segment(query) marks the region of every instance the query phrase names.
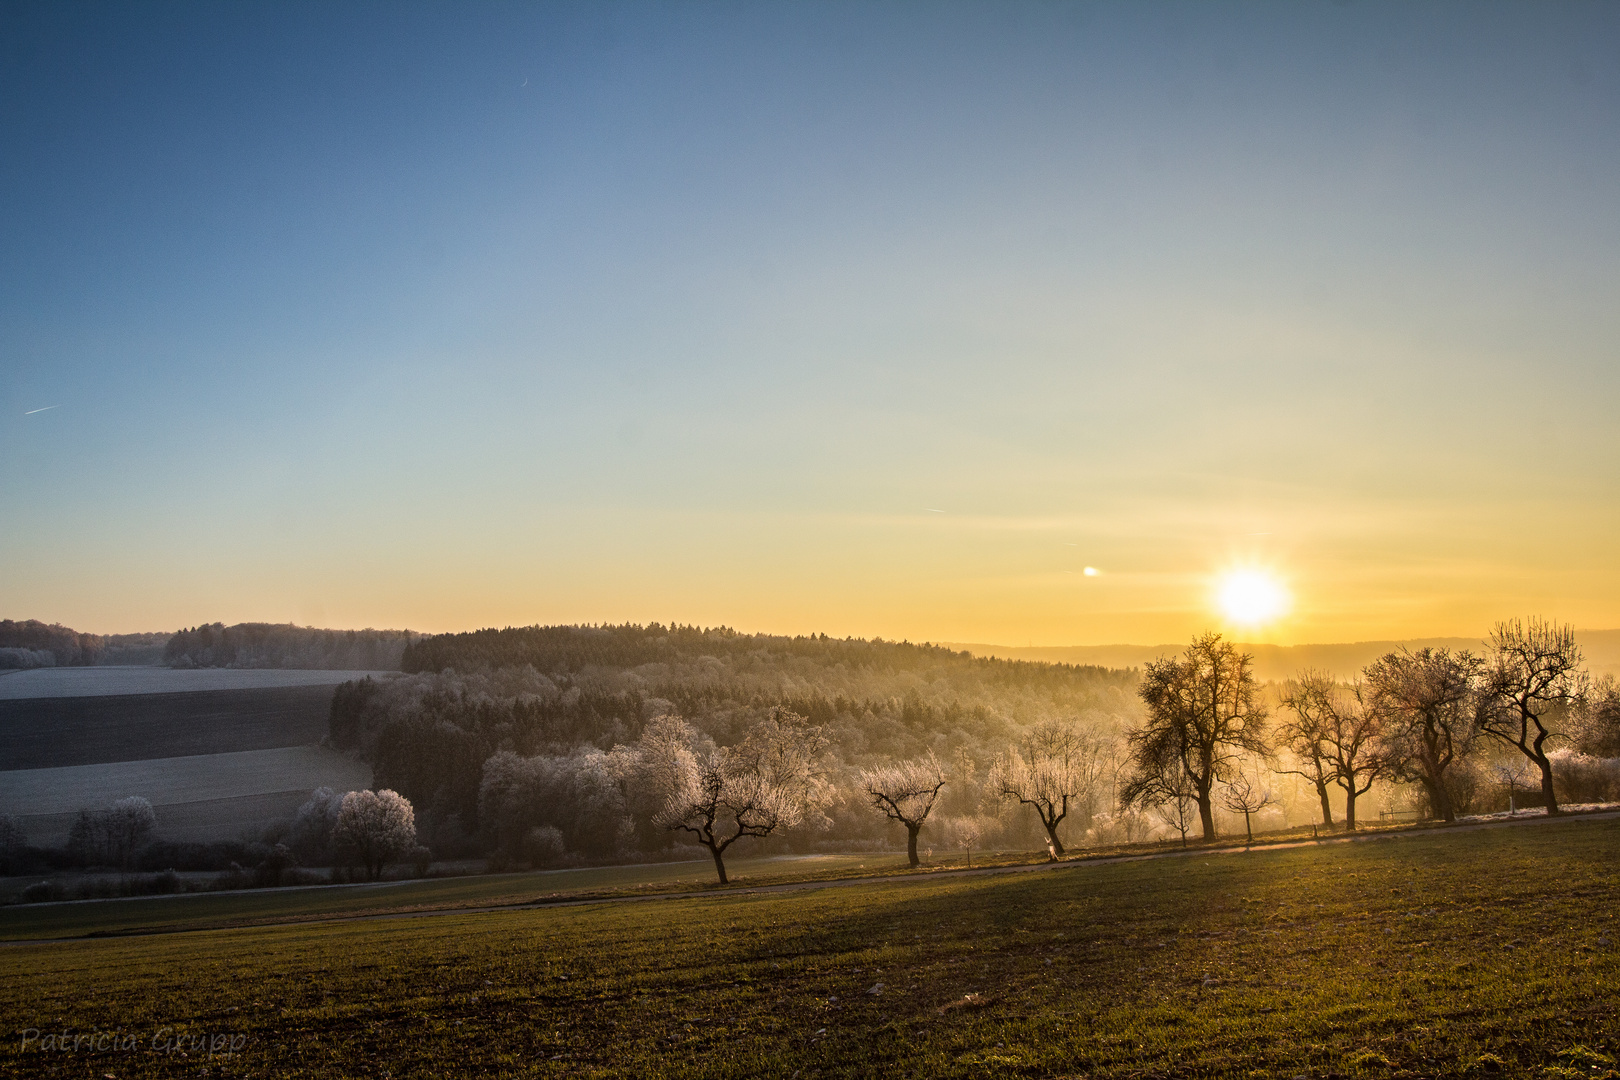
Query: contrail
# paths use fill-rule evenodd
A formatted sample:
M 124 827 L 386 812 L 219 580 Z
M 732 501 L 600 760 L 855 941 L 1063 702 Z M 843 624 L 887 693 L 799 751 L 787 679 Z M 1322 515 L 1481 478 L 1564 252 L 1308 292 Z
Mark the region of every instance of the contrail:
M 945 513 L 945 511 L 940 509 L 928 508 L 924 508 L 927 512 L 940 513 Z
M 61 407 L 60 405 L 55 405 L 27 411 L 23 415 L 32 415 L 41 412 Z

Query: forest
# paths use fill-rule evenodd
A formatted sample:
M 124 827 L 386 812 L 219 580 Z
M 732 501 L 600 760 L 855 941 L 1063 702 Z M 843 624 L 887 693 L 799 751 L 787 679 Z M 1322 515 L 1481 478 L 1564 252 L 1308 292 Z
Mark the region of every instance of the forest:
M 555 829 L 567 851 L 598 857 L 668 849 L 675 841 L 611 774 L 626 761 L 612 751 L 636 745 L 649 721 L 670 715 L 686 718 L 709 745 L 734 746 L 762 719 L 782 709 L 818 727 L 828 742 L 823 767 L 839 789 L 851 788 L 860 769 L 931 753 L 950 770 L 954 781 L 943 793 L 935 820 L 958 836 L 979 828 L 987 842 L 1034 843 L 1028 822 L 1014 815 L 992 815 L 980 826 L 982 786 L 994 757 L 1040 722 L 1070 717 L 1092 729 L 1118 735 L 1138 714 L 1137 671 L 984 659 L 932 645 L 812 636 L 750 635 L 727 629 L 654 625 L 558 626 L 484 631 L 416 639 L 404 651 L 405 677 L 347 683 L 333 697 L 330 740 L 373 764 L 376 786 L 395 789 L 414 803 L 423 840 L 436 851 L 493 849 L 498 856 L 523 861 L 530 834 L 541 829 L 541 848 L 555 846 Z M 857 801 L 842 798 L 820 808 L 816 826 L 774 843 L 887 846 L 885 822 Z M 526 788 L 524 797 L 500 790 L 502 783 Z M 1081 832 L 1089 825 L 1082 810 L 1075 818 Z
M 1620 796 L 1615 687 L 1587 679 L 1571 632 L 1531 621 L 1481 655 L 1432 649 L 1390 653 L 1349 684 L 1310 671 L 1279 685 L 1256 682 L 1250 658 L 1214 634 L 1199 638 L 1182 657 L 1124 670 L 978 658 L 935 645 L 652 625 L 527 627 L 425 637 L 405 646 L 399 676 L 345 683 L 333 696 L 329 740 L 372 764 L 376 788 L 396 790 L 415 806 L 418 835 L 437 855 L 489 855 L 497 866 L 653 856 L 693 841 L 710 849 L 723 880 L 722 850 L 740 837 L 757 837 L 765 850 L 887 849 L 903 839 L 926 848 L 1046 848 L 1056 857 L 1072 846 L 1283 827 L 1288 821 L 1355 827 L 1358 797 L 1363 818 L 1439 816 Z

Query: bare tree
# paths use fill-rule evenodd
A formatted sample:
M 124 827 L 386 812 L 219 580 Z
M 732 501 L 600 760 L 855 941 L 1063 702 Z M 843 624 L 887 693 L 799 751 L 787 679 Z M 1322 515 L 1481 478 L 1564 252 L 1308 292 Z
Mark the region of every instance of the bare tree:
M 1517 795 L 1520 789 L 1529 791 L 1533 783 L 1531 763 L 1519 757 L 1513 757 L 1506 760 L 1497 761 L 1490 766 L 1490 773 L 1493 778 L 1508 788 L 1510 814 L 1516 811 L 1518 807 Z
M 1234 813 L 1242 813 L 1245 821 L 1247 843 L 1252 844 L 1252 832 L 1251 815 L 1272 804 L 1272 794 L 1270 789 L 1261 785 L 1256 776 L 1239 768 L 1225 782 L 1225 787 L 1221 797 L 1223 805 Z
M 1323 745 L 1334 773 L 1335 782 L 1344 790 L 1346 798 L 1345 829 L 1352 832 L 1356 829 L 1356 808 L 1359 797 L 1366 794 L 1376 781 L 1390 774 L 1394 764 L 1383 737 L 1384 725 L 1381 713 L 1372 705 L 1366 684 L 1359 680 L 1341 690 L 1333 697 Z
M 877 767 L 861 773 L 859 783 L 870 799 L 874 809 L 906 827 L 909 865 L 914 869 L 920 865 L 917 847 L 918 835 L 946 782 L 944 768 L 930 750 L 924 758 Z
M 1539 769 L 1541 788 L 1548 816 L 1560 813 L 1554 789 L 1552 765 L 1545 745 L 1552 738 L 1561 737 L 1547 726 L 1551 716 L 1561 712 L 1567 717 L 1585 698 L 1589 684 L 1572 627 L 1533 620 L 1499 622 L 1491 633 L 1485 678 L 1485 706 L 1477 713 L 1478 731 L 1515 748 Z
M 1482 660 L 1467 651 L 1425 648 L 1388 653 L 1364 670 L 1371 705 L 1378 711 L 1384 725 L 1383 742 L 1394 777 L 1420 783 L 1427 793 L 1432 813 L 1450 823 L 1457 818 L 1446 770 L 1469 750 L 1481 698 Z
M 991 768 L 990 787 L 1001 796 L 1034 808 L 1047 834 L 1050 858 L 1055 860 L 1066 852 L 1058 836 L 1058 827 L 1075 807 L 1087 808 L 1108 763 L 1104 744 L 1097 736 L 1080 732 L 1071 722 L 1053 720 L 1038 724 L 1027 733 L 1020 746 L 997 758 Z
M 1323 823 L 1330 830 L 1334 826 L 1328 790 L 1336 778 L 1327 747 L 1328 736 L 1333 725 L 1338 685 L 1328 673 L 1317 671 L 1304 671 L 1295 679 L 1283 684 L 1282 703 L 1294 715 L 1278 725 L 1275 734 L 1276 744 L 1292 753 L 1296 768 L 1280 770 L 1286 773 L 1300 776 L 1312 784 L 1319 798 Z
M 150 839 L 156 828 L 156 815 L 151 803 L 142 796 L 130 796 L 113 802 L 104 812 L 104 824 L 107 852 L 112 862 L 125 872 L 131 869 L 136 854 Z
M 1298 718 L 1279 727 L 1279 733 L 1297 756 L 1311 758 L 1302 774 L 1316 783 L 1316 769 L 1344 791 L 1346 800 L 1345 829 L 1355 831 L 1357 799 L 1368 792 L 1375 781 L 1389 773 L 1391 764 L 1381 738 L 1382 725 L 1378 711 L 1369 705 L 1365 686 L 1360 680 L 1346 688 L 1324 672 L 1305 672 L 1285 686 L 1284 702 Z M 1332 827 L 1325 786 L 1317 785 L 1323 804 L 1324 823 Z
M 695 735 L 687 725 L 684 738 L 664 736 L 664 759 L 660 767 L 670 790 L 656 820 L 665 828 L 687 832 L 711 852 L 720 884 L 728 883 L 723 853 L 743 836 L 762 838 L 801 822 L 807 812 L 825 799 L 827 787 L 818 770 L 826 739 L 820 728 L 789 710 L 778 708 L 752 726 L 743 741 L 734 747 L 697 749 Z
M 1178 832 L 1183 847 L 1187 847 L 1187 836 L 1198 816 L 1198 806 L 1191 783 L 1184 775 L 1177 777 L 1179 783 L 1162 792 L 1162 801 L 1157 804 L 1157 813 L 1161 820 Z
M 156 826 L 155 812 L 147 798 L 131 796 L 116 801 L 98 810 L 80 809 L 70 829 L 68 845 L 77 858 L 84 864 L 114 866 L 123 871 L 131 870 L 136 853 L 150 840 Z
M 982 822 L 975 814 L 955 817 L 949 817 L 944 820 L 944 830 L 947 843 L 953 848 L 961 848 L 965 852 L 967 864 L 971 868 L 971 853 L 981 837 L 983 830 Z
M 1260 703 L 1249 656 L 1238 651 L 1218 634 L 1210 633 L 1197 638 L 1182 657 L 1148 662 L 1139 692 L 1150 713 L 1146 725 L 1129 733 L 1131 775 L 1119 794 L 1125 805 L 1152 806 L 1180 788 L 1184 776 L 1198 805 L 1204 840 L 1215 839 L 1212 793 L 1215 784 L 1231 776 L 1238 753 L 1268 754 L 1265 738 L 1266 711 Z
M 0 875 L 9 875 L 17 872 L 26 852 L 27 842 L 26 835 L 12 816 L 0 814 Z
M 340 852 L 353 859 L 363 867 L 369 880 L 378 880 L 387 864 L 416 847 L 414 810 L 410 802 L 392 789 L 351 791 L 344 795 L 333 831 L 334 844 Z

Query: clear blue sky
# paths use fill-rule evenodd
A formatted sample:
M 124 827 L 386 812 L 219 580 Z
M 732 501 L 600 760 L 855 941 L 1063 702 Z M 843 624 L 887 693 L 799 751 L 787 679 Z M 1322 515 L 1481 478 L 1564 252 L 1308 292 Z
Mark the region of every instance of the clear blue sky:
M 1230 565 L 1256 565 L 1284 581 L 1295 601 L 1276 641 L 1482 632 L 1494 618 L 1537 613 L 1595 628 L 1620 621 L 1620 4 L 79 5 L 0 5 L 0 614 L 115 632 L 247 619 L 444 629 L 536 621 L 675 620 L 784 631 L 1049 644 L 1173 640 L 1210 624 L 1210 580 Z

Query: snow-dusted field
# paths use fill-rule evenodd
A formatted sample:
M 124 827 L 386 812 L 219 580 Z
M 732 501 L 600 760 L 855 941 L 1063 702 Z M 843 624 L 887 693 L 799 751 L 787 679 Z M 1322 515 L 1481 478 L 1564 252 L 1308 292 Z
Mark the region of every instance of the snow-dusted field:
M 370 768 L 326 747 L 296 747 L 103 764 L 0 772 L 0 813 L 15 815 L 33 843 L 60 842 L 77 809 L 102 807 L 112 800 L 133 795 L 146 797 L 158 810 L 161 833 L 167 823 L 193 825 L 192 831 L 208 832 L 211 818 L 229 835 L 251 819 L 262 824 L 270 802 L 286 813 L 313 789 L 322 785 L 341 791 L 367 788 L 371 780 Z
M 291 669 L 173 669 L 158 667 L 131 667 L 109 666 L 44 668 L 0 673 L 0 700 L 127 695 L 333 685 L 367 676 L 382 677 L 389 672 Z

